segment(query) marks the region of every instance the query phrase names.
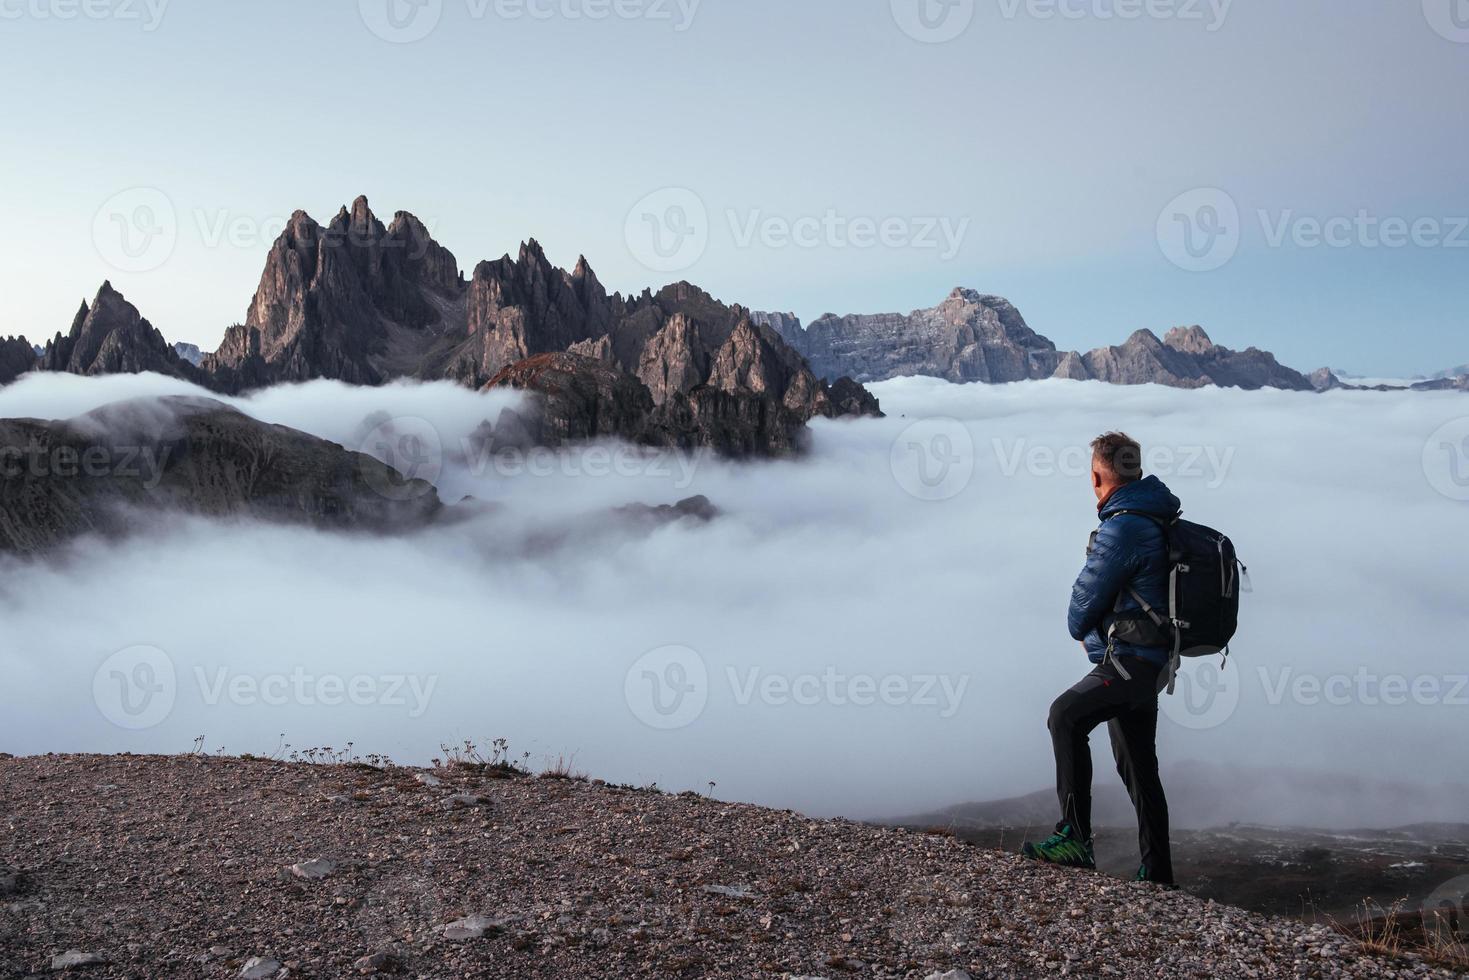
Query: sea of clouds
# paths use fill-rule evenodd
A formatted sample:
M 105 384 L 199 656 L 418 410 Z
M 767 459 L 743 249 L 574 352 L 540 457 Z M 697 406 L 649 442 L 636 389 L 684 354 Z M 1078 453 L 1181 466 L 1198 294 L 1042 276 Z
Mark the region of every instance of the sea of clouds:
M 379 538 L 173 518 L 150 534 L 115 543 L 86 541 L 48 560 L 0 563 L 0 750 L 181 752 L 198 738 L 234 753 L 332 745 L 424 764 L 445 744 L 503 739 L 535 769 L 559 759 L 607 780 L 703 791 L 820 814 L 887 815 L 1033 792 L 1051 781 L 1047 705 L 1089 667 L 1065 628 L 1065 606 L 1095 517 L 1085 446 L 1102 429 L 1123 429 L 1144 441 L 1149 467 L 1183 498 L 1187 516 L 1231 534 L 1253 580 L 1230 663 L 1191 662 L 1160 723 L 1160 754 L 1168 767 L 1205 763 L 1341 774 L 1344 791 L 1319 815 L 1301 798 L 1234 813 L 1222 792 L 1221 819 L 1295 820 L 1339 827 L 1462 818 L 1469 764 L 1462 747 L 1469 710 L 1469 550 L 1469 399 L 1457 393 L 1187 391 L 1055 381 L 993 387 L 908 378 L 874 385 L 888 418 L 814 422 L 812 452 L 805 460 L 735 464 L 692 455 L 649 455 L 610 445 L 491 461 L 475 450 L 474 431 L 518 398 L 435 384 L 365 389 L 318 381 L 229 401 L 245 412 L 387 458 L 437 482 L 447 503 L 469 496 L 499 505 L 408 537 Z M 123 398 L 201 392 L 165 378 L 35 375 L 0 390 L 0 417 L 66 418 Z M 669 502 L 704 493 L 723 511 L 718 520 L 652 526 L 616 517 L 618 505 Z M 1098 733 L 1098 779 L 1112 779 L 1104 733 Z

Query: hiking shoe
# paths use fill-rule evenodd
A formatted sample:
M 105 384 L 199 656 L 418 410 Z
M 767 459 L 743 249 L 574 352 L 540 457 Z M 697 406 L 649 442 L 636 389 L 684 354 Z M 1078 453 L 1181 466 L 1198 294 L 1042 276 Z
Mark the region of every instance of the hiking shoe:
M 1134 882 L 1147 883 L 1153 884 L 1168 890 L 1176 890 L 1177 886 L 1171 881 L 1163 881 L 1157 878 L 1148 867 L 1147 865 L 1141 865 L 1133 880 Z
M 1030 859 L 1066 867 L 1096 869 L 1092 840 L 1084 840 L 1075 834 L 1070 825 L 1066 824 L 1059 828 L 1057 832 L 1041 843 L 1024 842 L 1020 853 Z

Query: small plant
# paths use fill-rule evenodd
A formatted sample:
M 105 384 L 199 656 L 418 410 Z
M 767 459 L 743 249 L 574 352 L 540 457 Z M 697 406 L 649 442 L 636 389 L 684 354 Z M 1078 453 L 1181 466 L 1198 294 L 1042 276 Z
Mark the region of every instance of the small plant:
M 470 769 L 495 778 L 505 778 L 530 775 L 528 768 L 511 760 L 508 740 L 501 738 L 492 741 L 489 757 L 483 754 L 476 743 L 470 740 L 454 746 L 442 743 L 440 747 L 443 758 L 431 760 L 435 768 L 455 768 Z M 529 753 L 523 753 L 522 760 L 529 758 Z
M 574 756 L 570 757 L 559 755 L 553 759 L 548 760 L 548 766 L 541 774 L 540 778 L 565 780 L 585 782 L 588 778 L 587 774 L 579 772 L 574 769 Z

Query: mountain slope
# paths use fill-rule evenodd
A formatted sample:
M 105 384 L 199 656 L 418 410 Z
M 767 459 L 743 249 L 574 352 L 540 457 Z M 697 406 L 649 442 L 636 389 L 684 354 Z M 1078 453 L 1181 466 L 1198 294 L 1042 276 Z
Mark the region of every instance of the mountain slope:
M 1415 963 L 1364 958 L 1327 928 L 1273 919 L 1092 873 L 1066 873 L 937 837 L 716 801 L 563 779 L 511 778 L 482 766 L 441 770 L 432 775 L 363 766 L 312 766 L 194 757 L 49 757 L 0 760 L 0 801 L 12 831 L 0 837 L 0 864 L 14 869 L 8 904 L 0 905 L 0 960 L 39 974 L 68 949 L 96 960 L 88 976 L 194 978 L 250 975 L 342 976 L 368 974 L 504 978 L 631 977 L 928 977 L 954 969 L 988 979 L 1059 975 L 1142 977 L 1316 977 L 1451 976 Z
M 308 524 L 323 528 L 385 531 L 420 526 L 439 512 L 440 500 L 431 484 L 405 480 L 379 461 L 293 429 L 262 423 L 211 399 L 167 397 L 116 403 L 67 421 L 0 420 L 0 446 L 6 447 L 8 464 L 0 478 L 0 552 L 38 553 L 85 533 L 119 534 L 143 529 L 166 512 Z

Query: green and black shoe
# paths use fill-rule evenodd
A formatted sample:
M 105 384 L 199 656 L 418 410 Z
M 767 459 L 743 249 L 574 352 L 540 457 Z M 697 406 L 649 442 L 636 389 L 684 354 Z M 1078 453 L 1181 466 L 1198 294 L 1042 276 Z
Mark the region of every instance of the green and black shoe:
M 1177 886 L 1171 881 L 1161 881 L 1144 863 L 1139 869 L 1133 880 L 1134 882 L 1154 884 L 1166 890 L 1176 890 Z
M 1064 824 L 1048 839 L 1040 843 L 1024 842 L 1020 853 L 1030 859 L 1061 866 L 1095 870 L 1096 866 L 1092 840 L 1079 837 L 1069 824 Z

